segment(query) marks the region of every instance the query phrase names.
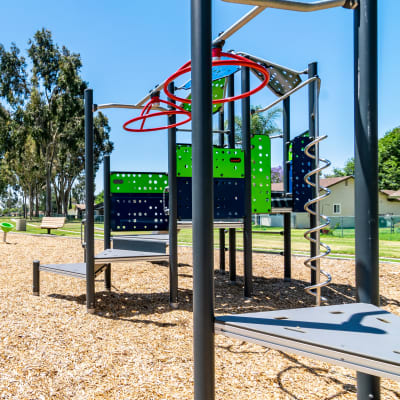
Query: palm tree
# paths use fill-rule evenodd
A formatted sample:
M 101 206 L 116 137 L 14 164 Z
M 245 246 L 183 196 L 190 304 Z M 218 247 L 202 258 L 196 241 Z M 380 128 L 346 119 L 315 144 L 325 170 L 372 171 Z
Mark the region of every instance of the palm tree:
M 276 119 L 281 116 L 282 110 L 278 108 L 271 109 L 263 113 L 253 112 L 259 110 L 262 106 L 252 107 L 252 114 L 250 124 L 250 130 L 251 134 L 256 134 L 271 135 L 275 133 L 281 133 L 281 129 L 276 125 Z M 241 117 L 236 116 L 235 119 L 235 142 L 239 144 L 242 140 L 242 121 Z

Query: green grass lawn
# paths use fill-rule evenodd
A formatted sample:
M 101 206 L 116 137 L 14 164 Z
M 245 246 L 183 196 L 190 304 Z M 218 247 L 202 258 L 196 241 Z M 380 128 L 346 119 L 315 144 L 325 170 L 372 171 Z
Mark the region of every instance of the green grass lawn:
M 329 234 L 321 234 L 321 241 L 329 245 L 333 256 L 353 257 L 355 253 L 355 233 L 354 229 L 337 229 Z M 390 233 L 390 228 L 380 228 L 380 256 L 381 260 L 392 259 L 400 260 L 400 232 Z M 278 234 L 253 233 L 253 249 L 263 251 L 279 251 L 283 250 L 283 236 Z M 292 252 L 295 254 L 303 254 L 305 255 L 309 253 L 309 242 L 303 238 L 305 230 L 292 229 Z M 80 221 L 67 221 L 63 228 L 51 230 L 52 234 L 59 236 L 80 237 L 80 233 L 81 225 Z M 38 234 L 47 234 L 47 229 L 40 229 L 40 219 L 35 219 L 31 221 L 27 219 L 27 233 Z M 191 229 L 184 229 L 179 232 L 178 238 L 179 244 L 192 245 L 192 233 Z M 95 226 L 95 239 L 103 239 L 103 223 L 97 223 Z M 277 228 L 253 227 L 257 231 L 261 230 L 267 232 L 278 232 L 283 229 Z M 237 236 L 237 246 L 240 250 L 243 245 L 243 236 L 239 230 Z M 12 223 L 15 227 L 15 220 L 8 217 L 1 217 L 0 222 L 7 222 Z M 214 235 L 214 245 L 219 246 L 219 236 L 217 230 Z M 140 232 L 117 232 L 113 234 L 136 234 Z M 226 243 L 228 243 L 228 237 L 226 234 Z

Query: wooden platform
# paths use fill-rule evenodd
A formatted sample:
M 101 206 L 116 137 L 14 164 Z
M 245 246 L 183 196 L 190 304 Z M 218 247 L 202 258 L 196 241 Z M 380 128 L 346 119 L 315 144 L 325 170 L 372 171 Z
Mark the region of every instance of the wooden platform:
M 400 317 L 370 304 L 356 303 L 334 306 L 318 307 L 222 316 L 215 319 L 215 332 L 221 334 L 261 345 L 267 347 L 301 355 L 339 365 L 370 374 L 393 379 L 400 380 Z

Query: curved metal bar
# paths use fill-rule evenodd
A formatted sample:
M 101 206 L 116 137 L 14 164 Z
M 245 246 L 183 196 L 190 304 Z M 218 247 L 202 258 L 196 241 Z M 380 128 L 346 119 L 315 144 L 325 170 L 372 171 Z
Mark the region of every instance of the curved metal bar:
M 141 110 L 145 107 L 141 105 L 124 104 L 114 103 L 109 103 L 105 104 L 95 105 L 95 111 L 97 110 L 114 108 L 127 109 L 136 109 Z M 161 111 L 167 111 L 167 109 L 163 107 L 157 106 L 159 107 L 153 107 L 151 108 Z
M 327 9 L 337 7 L 355 8 L 358 4 L 357 0 L 350 1 L 346 0 L 321 0 L 310 3 L 290 0 L 222 0 L 227 2 L 258 6 L 261 7 L 266 7 L 287 10 L 305 12 L 309 12 Z
M 213 44 L 215 44 L 221 41 L 225 41 L 227 39 L 240 29 L 250 21 L 253 19 L 266 9 L 268 7 L 262 6 L 256 6 L 236 22 L 230 27 L 223 32 L 216 38 L 213 40 Z
M 308 85 L 312 82 L 316 80 L 318 80 L 319 85 L 320 83 L 320 78 L 316 76 L 305 81 L 300 84 L 295 88 L 288 92 L 284 95 L 280 97 L 276 100 L 267 106 L 263 108 L 259 109 L 256 109 L 255 112 L 258 113 L 264 112 L 268 110 L 278 104 L 285 99 L 291 96 L 291 95 L 299 90 L 304 87 Z

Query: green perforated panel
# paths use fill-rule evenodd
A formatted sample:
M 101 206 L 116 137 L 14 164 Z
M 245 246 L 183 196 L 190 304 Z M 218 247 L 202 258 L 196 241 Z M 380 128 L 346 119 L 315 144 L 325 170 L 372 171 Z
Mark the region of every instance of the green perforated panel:
M 226 78 L 222 78 L 216 80 L 212 82 L 212 92 L 213 100 L 216 99 L 220 99 L 224 98 L 225 92 L 226 82 Z M 218 112 L 221 108 L 222 104 L 213 104 L 212 108 L 212 112 L 214 113 Z M 181 104 L 181 108 L 182 107 L 187 111 L 191 112 L 191 104 L 183 103 L 185 104 Z M 187 98 L 187 99 L 191 99 L 191 95 L 190 94 Z
M 111 193 L 162 193 L 168 184 L 168 176 L 164 173 L 140 173 L 118 172 L 112 172 L 110 175 L 110 187 Z
M 213 177 L 236 178 L 244 178 L 244 155 L 243 151 L 239 149 L 213 148 Z M 177 175 L 181 177 L 192 177 L 192 147 L 189 145 L 177 145 Z
M 269 213 L 271 210 L 271 158 L 270 154 L 271 148 L 270 138 L 265 135 L 254 135 L 251 139 L 251 145 L 252 175 L 251 179 L 252 187 L 252 213 Z

